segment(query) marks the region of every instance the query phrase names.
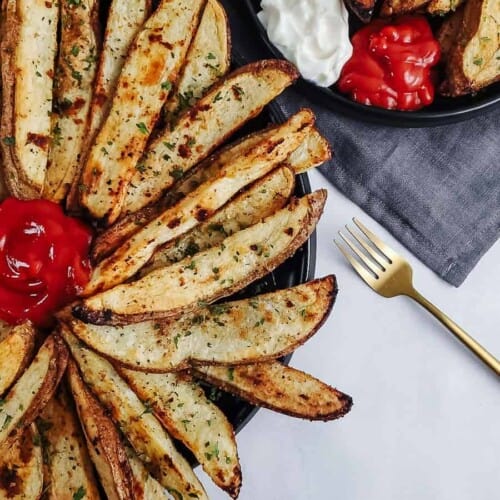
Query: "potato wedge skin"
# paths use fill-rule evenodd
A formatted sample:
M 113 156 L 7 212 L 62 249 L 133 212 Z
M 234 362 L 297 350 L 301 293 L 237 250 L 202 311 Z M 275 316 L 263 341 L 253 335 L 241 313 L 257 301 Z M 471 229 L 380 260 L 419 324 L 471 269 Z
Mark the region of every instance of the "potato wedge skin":
M 205 221 L 241 190 L 270 171 L 282 162 L 302 144 L 314 123 L 314 115 L 311 110 L 305 109 L 293 116 L 286 122 L 277 128 L 274 135 L 268 140 L 258 144 L 244 156 L 237 157 L 224 168 L 218 176 L 205 182 L 196 189 L 142 228 L 111 255 L 94 268 L 91 278 L 82 295 L 87 296 L 110 288 L 126 281 L 144 266 L 159 246 L 171 241 L 197 226 L 201 222 Z
M 112 500 L 135 500 L 132 473 L 125 449 L 121 441 L 120 436 L 114 424 L 106 414 L 104 410 L 82 379 L 75 361 L 71 359 L 68 364 L 68 380 L 76 405 L 78 413 L 85 435 L 90 455 L 98 473 L 103 487 L 108 498 Z
M 72 310 L 74 315 L 85 322 L 100 324 L 124 324 L 158 318 L 171 318 L 194 309 L 199 301 L 212 302 L 242 289 L 250 283 L 267 274 L 296 252 L 309 237 L 315 227 L 324 207 L 327 194 L 325 190 L 319 190 L 298 200 L 292 200 L 289 205 L 257 224 L 226 238 L 219 247 L 214 247 L 198 254 L 197 258 L 204 266 L 199 268 L 193 262 L 193 258 L 187 258 L 171 266 L 153 271 L 148 275 L 130 284 L 120 285 L 84 300 L 82 304 L 74 306 Z M 169 289 L 165 290 L 161 283 L 168 283 Z
M 199 16 L 206 0 L 180 0 L 176 2 L 162 0 L 156 11 L 146 22 L 134 41 L 117 83 L 116 89 L 109 113 L 94 141 L 85 160 L 80 181 L 80 204 L 93 218 L 105 225 L 112 224 L 119 215 L 128 184 L 163 105 L 169 94 L 171 82 L 175 80 L 199 21 Z
M 342 417 L 349 412 L 352 406 L 352 398 L 306 373 L 284 365 L 277 361 L 227 367 L 213 366 L 197 366 L 193 368 L 194 374 L 213 385 L 244 399 L 255 405 L 261 406 L 290 416 L 312 420 L 318 420 L 327 421 Z
M 1 128 L 3 157 L 6 174 L 5 180 L 9 190 L 15 197 L 27 199 L 40 197 L 46 172 L 51 130 L 52 93 L 58 19 L 58 7 L 56 2 L 17 0 L 7 0 L 3 2 L 2 79 L 2 109 Z M 34 37 L 38 43 L 33 44 Z
M 30 322 L 28 322 L 12 327 L 5 339 L 0 342 L 0 398 L 19 377 L 27 366 L 31 358 L 33 352 L 35 339 L 35 330 L 33 326 Z
M 245 123 L 259 113 L 264 106 L 298 78 L 297 69 L 291 64 L 281 60 L 264 60 L 244 66 L 233 72 L 214 86 L 190 109 L 181 116 L 173 130 L 166 130 L 150 144 L 141 161 L 141 168 L 136 171 L 131 180 L 123 206 L 122 216 L 140 209 L 157 201 L 171 187 L 177 177 L 205 158 Z
M 380 12 L 380 17 L 388 17 L 398 15 L 406 14 L 415 11 L 421 7 L 429 3 L 430 0 L 384 0 L 381 7 Z
M 187 462 L 175 448 L 170 438 L 166 433 L 159 422 L 120 376 L 109 362 L 94 352 L 83 346 L 71 333 L 67 328 L 63 327 L 61 332 L 79 368 L 84 381 L 91 386 L 94 394 L 109 413 L 114 422 L 118 425 L 138 455 L 147 457 L 147 466 L 151 473 L 165 488 L 179 492 L 187 497 L 197 495 L 200 500 L 207 498 L 203 488 Z
M 79 491 L 85 491 L 85 498 L 92 500 L 99 500 L 100 496 L 96 486 L 96 481 L 84 438 L 75 409 L 65 385 L 60 384 L 54 396 L 43 409 L 37 420 L 37 426 L 42 437 L 42 441 L 47 461 L 44 474 L 45 492 L 45 500 L 73 500 Z
M 42 451 L 39 436 L 36 428 L 33 424 L 24 429 L 15 440 L 9 441 L 0 447 L 0 498 L 4 499 L 33 500 L 40 498 L 43 490 L 43 468 Z
M 63 319 L 79 339 L 101 354 L 128 368 L 148 372 L 168 372 L 188 368 L 191 363 L 232 365 L 253 363 L 277 358 L 294 350 L 316 332 L 330 312 L 336 296 L 335 277 L 327 277 L 295 287 L 247 299 L 208 306 L 198 309 L 175 320 L 149 321 L 118 327 L 86 324 L 69 316 Z
M 47 171 L 43 193 L 43 197 L 59 203 L 65 198 L 74 179 L 79 173 L 79 165 L 87 135 L 88 118 L 95 74 L 99 40 L 98 18 L 99 0 L 83 0 L 77 4 L 65 1 L 60 2 L 61 24 L 61 35 L 54 87 L 54 105 L 55 111 L 52 122 L 52 138 Z
M 0 408 L 0 444 L 18 435 L 23 429 L 34 421 L 42 409 L 52 397 L 63 374 L 67 364 L 68 352 L 64 342 L 54 335 L 50 335 L 45 341 L 32 362 L 6 395 Z
M 206 397 L 204 392 L 186 373 L 173 373 L 157 374 L 140 372 L 118 367 L 118 371 L 142 401 L 148 401 L 158 419 L 171 435 L 185 444 L 193 453 L 205 471 L 217 485 L 229 493 L 233 498 L 237 498 L 241 485 L 241 473 L 233 428 L 219 408 Z

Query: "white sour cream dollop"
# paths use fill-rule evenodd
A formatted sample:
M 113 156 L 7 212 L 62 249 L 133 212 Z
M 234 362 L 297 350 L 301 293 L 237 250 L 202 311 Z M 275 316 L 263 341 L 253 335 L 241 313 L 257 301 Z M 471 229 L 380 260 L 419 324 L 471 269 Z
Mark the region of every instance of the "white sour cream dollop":
M 349 39 L 348 26 L 348 12 L 342 0 L 261 0 L 262 11 L 258 13 L 258 17 L 266 29 L 269 39 L 282 53 L 287 59 L 296 65 L 304 78 L 324 87 L 330 86 L 338 80 L 342 68 L 352 54 L 352 46 Z

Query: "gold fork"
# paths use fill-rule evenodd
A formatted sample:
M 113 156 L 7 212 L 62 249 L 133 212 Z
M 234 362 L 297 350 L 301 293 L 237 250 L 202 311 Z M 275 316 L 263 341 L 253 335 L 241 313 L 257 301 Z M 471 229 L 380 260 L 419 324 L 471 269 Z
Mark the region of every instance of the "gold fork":
M 498 375 L 500 375 L 500 362 L 490 353 L 453 321 L 417 291 L 415 289 L 412 282 L 412 269 L 408 262 L 389 247 L 379 238 L 369 230 L 357 219 L 353 217 L 353 221 L 366 239 L 346 225 L 351 238 L 339 231 L 339 234 L 352 252 L 357 256 L 358 260 L 350 253 L 344 245 L 335 240 L 335 243 L 345 257 L 360 276 L 371 288 L 384 297 L 389 298 L 401 295 L 405 295 L 413 299 L 430 312 L 462 342 L 468 348 Z

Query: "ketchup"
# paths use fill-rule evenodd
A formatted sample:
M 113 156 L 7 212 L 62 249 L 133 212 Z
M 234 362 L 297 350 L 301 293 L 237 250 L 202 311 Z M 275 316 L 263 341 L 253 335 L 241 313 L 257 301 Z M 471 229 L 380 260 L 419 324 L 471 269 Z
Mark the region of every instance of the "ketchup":
M 361 29 L 352 37 L 353 55 L 343 68 L 338 85 L 339 90 L 350 95 L 352 99 L 358 102 L 388 109 L 409 110 L 416 110 L 432 103 L 434 96 L 434 87 L 431 77 L 431 68 L 438 63 L 440 56 L 440 47 L 433 35 L 428 21 L 422 16 L 405 16 L 393 21 L 376 20 Z
M 22 201 L 14 198 L 8 198 L 0 204 L 0 319 L 14 325 L 29 319 L 38 326 L 48 326 L 52 315 L 56 310 L 72 301 L 89 280 L 91 268 L 88 254 L 92 236 L 91 230 L 78 220 L 65 215 L 62 209 L 58 204 L 45 200 Z

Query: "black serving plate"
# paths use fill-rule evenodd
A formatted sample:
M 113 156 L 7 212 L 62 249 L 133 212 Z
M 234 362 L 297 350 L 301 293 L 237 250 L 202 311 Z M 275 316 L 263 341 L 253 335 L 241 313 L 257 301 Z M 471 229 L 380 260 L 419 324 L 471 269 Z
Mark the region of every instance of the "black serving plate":
M 434 102 L 421 110 L 409 112 L 383 109 L 354 102 L 349 98 L 336 90 L 335 86 L 330 88 L 320 87 L 301 78 L 297 86 L 307 97 L 334 111 L 339 112 L 360 120 L 398 127 L 427 127 L 459 122 L 498 108 L 500 101 L 500 82 L 490 86 L 473 95 L 469 95 L 456 98 L 449 98 L 436 95 Z M 257 13 L 260 9 L 260 0 L 244 0 L 253 21 L 257 27 L 260 35 L 270 52 L 277 58 L 285 58 L 282 54 L 272 43 L 269 39 L 265 29 L 257 17 Z M 363 25 L 349 12 L 350 31 L 354 32 Z

